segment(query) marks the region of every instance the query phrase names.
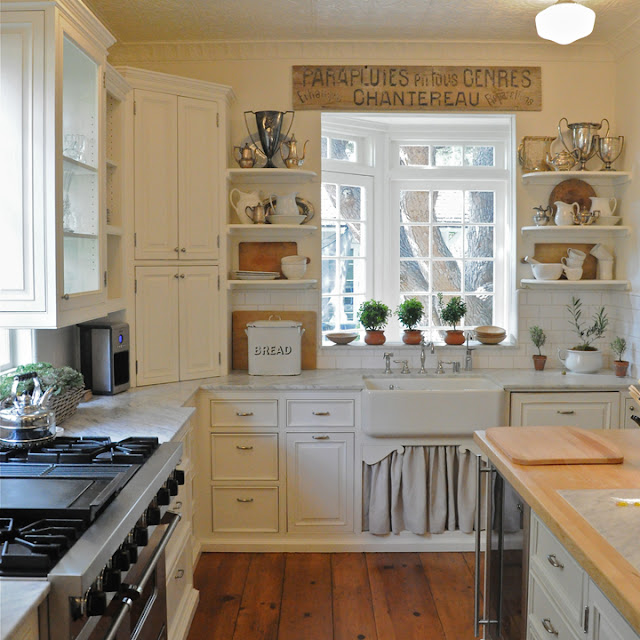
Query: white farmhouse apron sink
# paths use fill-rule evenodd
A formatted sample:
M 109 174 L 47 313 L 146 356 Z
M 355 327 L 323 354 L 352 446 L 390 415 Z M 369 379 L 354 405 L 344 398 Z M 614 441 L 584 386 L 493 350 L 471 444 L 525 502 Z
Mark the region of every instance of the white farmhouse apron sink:
M 365 388 L 363 394 L 363 431 L 370 436 L 381 437 L 469 436 L 473 431 L 504 425 L 504 392 L 501 386 L 481 375 L 452 375 L 412 377 L 408 376 L 364 377 Z

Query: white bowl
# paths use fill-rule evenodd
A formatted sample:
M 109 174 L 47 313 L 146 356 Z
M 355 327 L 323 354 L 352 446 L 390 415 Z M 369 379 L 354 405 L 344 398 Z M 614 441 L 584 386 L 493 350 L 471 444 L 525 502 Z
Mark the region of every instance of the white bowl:
M 270 224 L 298 225 L 302 224 L 306 220 L 306 216 L 296 215 L 280 215 L 274 214 L 268 216 L 267 219 Z
M 292 265 L 295 264 L 307 264 L 308 260 L 306 256 L 295 255 L 286 256 L 281 258 L 281 265 L 288 264 Z
M 532 264 L 531 266 L 535 279 L 540 280 L 558 280 L 563 272 L 563 264 L 559 263 L 541 263 L 539 264 Z
M 282 264 L 281 269 L 283 274 L 287 279 L 291 279 L 295 280 L 303 278 L 307 268 L 306 262 L 305 264 Z
M 606 216 L 600 215 L 596 220 L 596 225 L 607 226 L 613 226 L 617 225 L 620 221 L 622 217 L 613 215 L 611 216 Z

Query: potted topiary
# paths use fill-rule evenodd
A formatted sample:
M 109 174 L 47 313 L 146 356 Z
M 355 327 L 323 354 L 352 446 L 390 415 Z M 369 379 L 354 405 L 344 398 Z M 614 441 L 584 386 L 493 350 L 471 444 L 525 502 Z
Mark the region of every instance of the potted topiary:
M 542 328 L 538 326 L 533 326 L 529 328 L 530 337 L 534 345 L 538 350 L 538 354 L 533 355 L 534 368 L 536 371 L 540 371 L 544 370 L 547 358 L 547 356 L 541 354 L 541 347 L 546 343 L 546 336 Z
M 388 306 L 381 302 L 374 300 L 370 300 L 362 303 L 358 311 L 358 318 L 366 331 L 364 340 L 366 344 L 373 345 L 381 345 L 385 343 L 386 339 L 383 330 L 387 323 L 391 312 Z
M 402 339 L 405 344 L 415 345 L 420 344 L 422 336 L 422 331 L 415 329 L 422 319 L 424 312 L 424 305 L 415 297 L 404 300 L 395 311 L 399 319 L 401 324 L 405 327 Z
M 616 376 L 621 377 L 625 377 L 629 366 L 629 362 L 621 359 L 626 349 L 627 344 L 625 339 L 617 336 L 610 344 L 610 347 L 617 358 L 614 362 Z
M 595 373 L 603 366 L 602 352 L 591 344 L 603 336 L 608 325 L 608 319 L 603 306 L 594 314 L 591 326 L 583 328 L 581 299 L 573 297 L 571 303 L 566 306 L 571 316 L 570 323 L 573 327 L 581 342 L 569 350 L 558 349 L 558 357 L 568 370 L 578 373 Z
M 452 330 L 446 330 L 445 343 L 451 345 L 460 345 L 464 343 L 465 339 L 463 331 L 455 328 L 467 311 L 467 306 L 460 296 L 453 296 L 446 305 L 444 305 L 442 292 L 437 294 L 440 317 L 443 323 L 452 326 Z

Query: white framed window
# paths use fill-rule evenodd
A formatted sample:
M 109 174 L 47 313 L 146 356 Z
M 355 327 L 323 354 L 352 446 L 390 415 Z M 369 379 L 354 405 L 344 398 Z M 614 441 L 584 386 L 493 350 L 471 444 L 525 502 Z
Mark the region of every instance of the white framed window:
M 470 328 L 484 324 L 499 324 L 515 334 L 513 252 L 515 246 L 513 188 L 514 116 L 496 115 L 323 114 L 322 131 L 326 152 L 323 157 L 322 217 L 323 233 L 323 332 L 360 329 L 356 314 L 362 299 L 380 299 L 393 309 L 404 299 L 417 296 L 425 306 L 423 326 L 429 339 L 440 340 L 444 332 L 437 306 L 437 293 L 443 293 L 445 300 L 456 294 L 464 299 L 469 309 L 460 328 Z M 356 183 L 361 190 L 357 220 L 347 207 L 343 216 L 341 202 Z M 399 339 L 401 328 L 394 316 L 386 331 L 391 341 Z M 349 228 L 358 226 L 361 245 L 355 257 Z

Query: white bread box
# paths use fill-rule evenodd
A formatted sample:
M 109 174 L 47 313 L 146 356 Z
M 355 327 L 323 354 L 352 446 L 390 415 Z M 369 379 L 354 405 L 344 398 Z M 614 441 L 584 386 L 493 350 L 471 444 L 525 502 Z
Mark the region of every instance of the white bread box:
M 301 371 L 301 339 L 304 332 L 301 322 L 282 320 L 272 320 L 272 315 L 269 320 L 247 323 L 246 333 L 248 337 L 248 374 L 253 375 L 299 375 Z

